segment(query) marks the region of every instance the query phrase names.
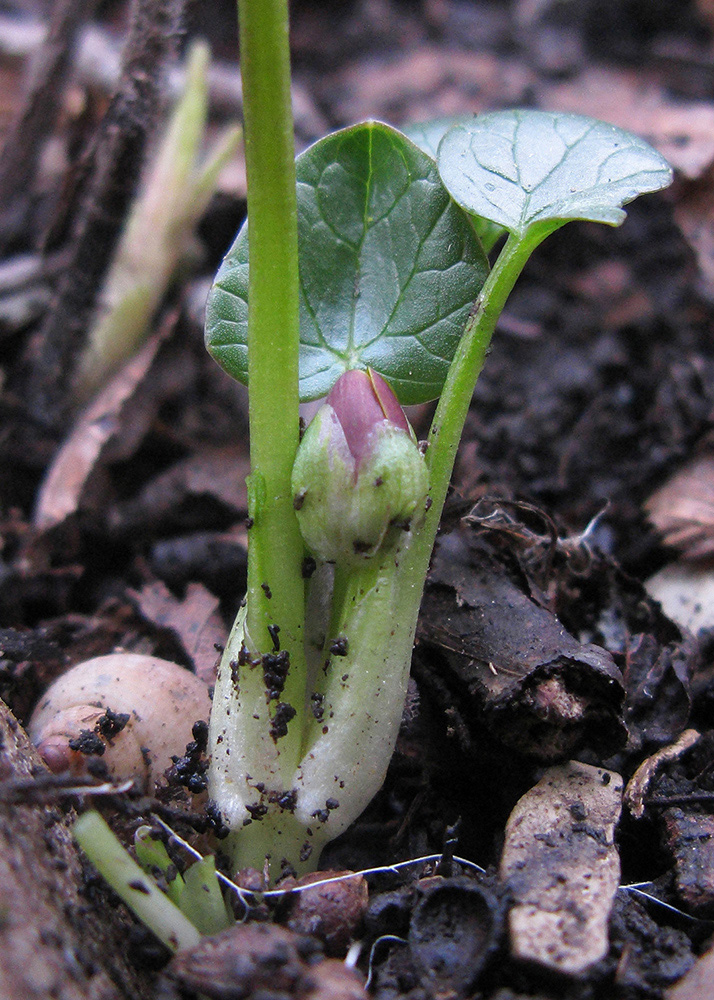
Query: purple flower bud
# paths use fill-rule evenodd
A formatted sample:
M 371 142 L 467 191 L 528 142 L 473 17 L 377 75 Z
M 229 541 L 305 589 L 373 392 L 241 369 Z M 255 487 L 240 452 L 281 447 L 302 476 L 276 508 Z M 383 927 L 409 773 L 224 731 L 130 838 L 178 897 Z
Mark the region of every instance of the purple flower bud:
M 386 420 L 410 434 L 411 430 L 405 414 L 390 386 L 380 375 L 371 369 L 365 371 L 354 369 L 346 372 L 340 377 L 326 398 L 326 403 L 332 407 L 345 435 L 348 447 L 358 467 L 369 450 L 369 442 L 372 430 Z
M 372 556 L 384 545 L 392 544 L 423 510 L 428 484 L 426 466 L 404 412 L 388 384 L 376 372 L 352 370 L 340 377 L 308 428 L 298 451 L 292 478 L 297 515 L 306 545 L 321 559 L 347 564 Z

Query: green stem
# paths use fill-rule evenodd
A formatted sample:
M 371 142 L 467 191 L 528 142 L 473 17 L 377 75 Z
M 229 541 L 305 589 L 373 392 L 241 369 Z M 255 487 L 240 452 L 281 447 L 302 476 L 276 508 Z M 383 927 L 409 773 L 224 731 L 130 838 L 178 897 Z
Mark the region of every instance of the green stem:
M 222 849 L 228 851 L 234 870 L 240 871 L 249 867 L 264 874 L 267 866 L 268 884 L 274 883 L 282 874 L 284 860 L 299 875 L 315 870 L 325 839 L 313 843 L 307 832 L 305 823 L 288 811 L 278 812 L 272 811 L 261 820 L 254 820 L 249 825 L 230 834 L 222 844 Z
M 253 524 L 250 534 L 246 628 L 257 650 L 271 651 L 268 625 L 279 625 L 281 646 L 290 652 L 291 667 L 282 697 L 298 712 L 291 725 L 303 732 L 305 674 L 303 644 L 304 612 L 304 583 L 301 572 L 304 547 L 292 504 L 291 473 L 299 440 L 298 385 L 299 308 L 296 193 L 290 83 L 287 0 L 238 0 L 244 106 L 250 252 L 248 365 L 251 464 L 250 493 Z M 300 738 L 288 742 L 283 750 L 299 750 Z M 297 759 L 288 762 L 284 753 L 284 772 L 291 771 Z
M 340 630 L 343 625 L 343 615 L 345 604 L 349 596 L 353 576 L 355 572 L 353 568 L 335 565 L 334 572 L 334 580 L 332 589 L 330 615 L 327 625 L 323 650 L 325 657 L 329 658 L 329 648 L 340 635 Z
M 552 227 L 536 233 L 529 232 L 526 237 L 510 235 L 485 282 L 465 329 L 456 354 L 452 362 L 430 429 L 426 459 L 430 474 L 430 493 L 431 505 L 423 525 L 406 555 L 405 578 L 425 580 L 463 429 L 477 378 L 481 371 L 492 336 L 507 299 L 526 262 L 537 245 L 552 231 Z M 405 596 L 410 606 L 413 600 Z

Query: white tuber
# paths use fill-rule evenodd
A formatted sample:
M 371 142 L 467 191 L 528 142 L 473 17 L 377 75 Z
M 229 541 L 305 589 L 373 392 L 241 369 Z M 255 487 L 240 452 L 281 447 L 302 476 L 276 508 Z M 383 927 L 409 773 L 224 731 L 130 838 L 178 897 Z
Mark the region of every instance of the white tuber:
M 113 780 L 136 779 L 146 792 L 152 793 L 175 755 L 183 755 L 187 744 L 192 740 L 192 727 L 197 720 L 207 721 L 210 711 L 210 700 L 207 686 L 193 674 L 175 663 L 152 656 L 125 653 L 97 657 L 74 666 L 50 686 L 35 709 L 29 722 L 28 733 L 52 772 L 85 773 L 90 755 L 70 746 L 70 741 L 82 740 L 91 749 L 92 741 L 100 749 L 99 739 L 106 746 L 101 758 Z

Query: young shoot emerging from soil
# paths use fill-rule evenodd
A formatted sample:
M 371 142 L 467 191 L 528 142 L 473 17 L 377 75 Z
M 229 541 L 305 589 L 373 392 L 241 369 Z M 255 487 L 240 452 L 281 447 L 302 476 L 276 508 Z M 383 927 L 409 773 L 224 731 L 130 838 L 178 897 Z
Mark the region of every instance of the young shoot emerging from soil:
M 249 385 L 251 452 L 248 591 L 221 662 L 210 721 L 209 795 L 230 832 L 227 842 L 235 867 L 270 868 L 271 875 L 315 868 L 321 848 L 357 817 L 382 784 L 400 723 L 422 589 L 468 406 L 496 321 L 525 262 L 542 240 L 572 218 L 618 225 L 626 218 L 622 206 L 641 193 L 668 185 L 672 173 L 663 158 L 640 139 L 607 124 L 576 115 L 515 110 L 416 127 L 410 137 L 384 124 L 370 121 L 328 136 L 294 160 L 292 132 L 286 1 L 239 1 L 249 216 L 217 275 L 207 308 L 206 346 L 226 371 Z M 401 406 L 440 397 L 425 449 L 419 449 Z M 299 443 L 298 403 L 328 396 Z M 485 251 L 502 244 L 490 269 Z

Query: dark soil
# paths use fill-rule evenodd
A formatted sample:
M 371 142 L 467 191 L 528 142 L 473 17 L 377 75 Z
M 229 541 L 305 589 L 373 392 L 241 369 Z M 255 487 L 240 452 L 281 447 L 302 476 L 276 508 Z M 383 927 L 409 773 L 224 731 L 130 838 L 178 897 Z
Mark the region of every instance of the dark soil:
M 706 0 L 574 0 L 570 3 L 478 0 L 297 0 L 292 4 L 296 129 L 300 147 L 332 129 L 370 116 L 394 123 L 515 105 L 576 110 L 610 120 L 648 137 L 676 166 L 673 188 L 635 202 L 620 230 L 574 222 L 558 232 L 536 253 L 508 303 L 475 393 L 421 613 L 408 705 L 385 788 L 358 822 L 324 852 L 322 868 L 358 871 L 441 854 L 441 860 L 370 875 L 362 895 L 329 901 L 337 930 L 282 906 L 268 912 L 289 928 L 213 943 L 164 970 L 168 956 L 141 932 L 117 929 L 112 902 L 92 877 L 83 884 L 65 826 L 81 799 L 47 782 L 36 759 L 19 769 L 12 719 L 0 748 L 0 858 L 17 867 L 7 845 L 24 837 L 41 873 L 53 867 L 62 889 L 54 915 L 44 887 L 40 907 L 21 902 L 22 879 L 0 898 L 43 926 L 27 937 L 0 918 L 0 996 L 214 997 L 352 996 L 360 982 L 335 964 L 351 936 L 363 943 L 356 963 L 379 1000 L 479 997 L 488 1000 L 658 1000 L 693 964 L 714 929 L 714 772 L 712 632 L 693 635 L 665 616 L 643 583 L 679 555 L 648 516 L 647 500 L 692 459 L 710 454 L 714 397 L 712 302 L 714 13 Z M 202 309 L 208 282 L 246 212 L 240 171 L 230 171 L 201 221 L 189 266 L 162 305 L 149 346 L 133 364 L 124 396 L 98 416 L 91 459 L 70 458 L 48 488 L 46 474 L 72 432 L 86 444 L 70 378 L 107 264 L 163 106 L 160 78 L 140 74 L 173 56 L 168 27 L 182 12 L 166 0 L 134 39 L 133 76 L 112 102 L 113 82 L 74 56 L 47 65 L 42 87 L 26 96 L 23 65 L 0 32 L 0 67 L 8 98 L 0 113 L 6 146 L 0 164 L 0 694 L 22 724 L 48 683 L 75 662 L 121 648 L 165 656 L 208 678 L 245 586 L 247 416 L 245 392 L 226 378 L 202 348 Z M 629 781 L 643 760 L 677 741 L 689 727 L 701 734 L 691 749 L 670 755 L 644 793 L 642 816 L 625 806 L 615 834 L 623 885 L 646 883 L 646 895 L 621 888 L 606 907 L 610 950 L 583 971 L 519 958 L 507 932 L 518 889 L 498 876 L 511 810 L 553 767 L 574 760 Z M 56 5 L 55 28 L 66 47 L 91 21 L 95 46 L 119 45 L 129 19 L 127 3 Z M 187 33 L 206 35 L 228 79 L 236 79 L 233 0 L 207 0 L 187 6 Z M 29 945 L 68 955 L 67 914 L 82 911 L 90 945 L 70 964 L 57 961 L 49 980 L 22 965 Z M 102 807 L 116 828 L 129 837 L 147 814 L 147 802 L 113 796 Z M 587 822 L 575 802 L 561 871 L 570 879 Z M 212 92 L 212 130 L 241 111 L 226 79 Z M 28 38 L 44 15 L 19 4 L 11 15 Z M 181 761 L 184 783 L 203 778 L 200 747 Z M 712 499 L 702 502 L 700 531 L 711 537 Z M 287 955 L 279 982 L 270 979 L 276 953 Z M 428 424 L 428 406 L 412 414 L 422 436 Z M 162 815 L 177 823 L 176 802 L 164 803 Z

